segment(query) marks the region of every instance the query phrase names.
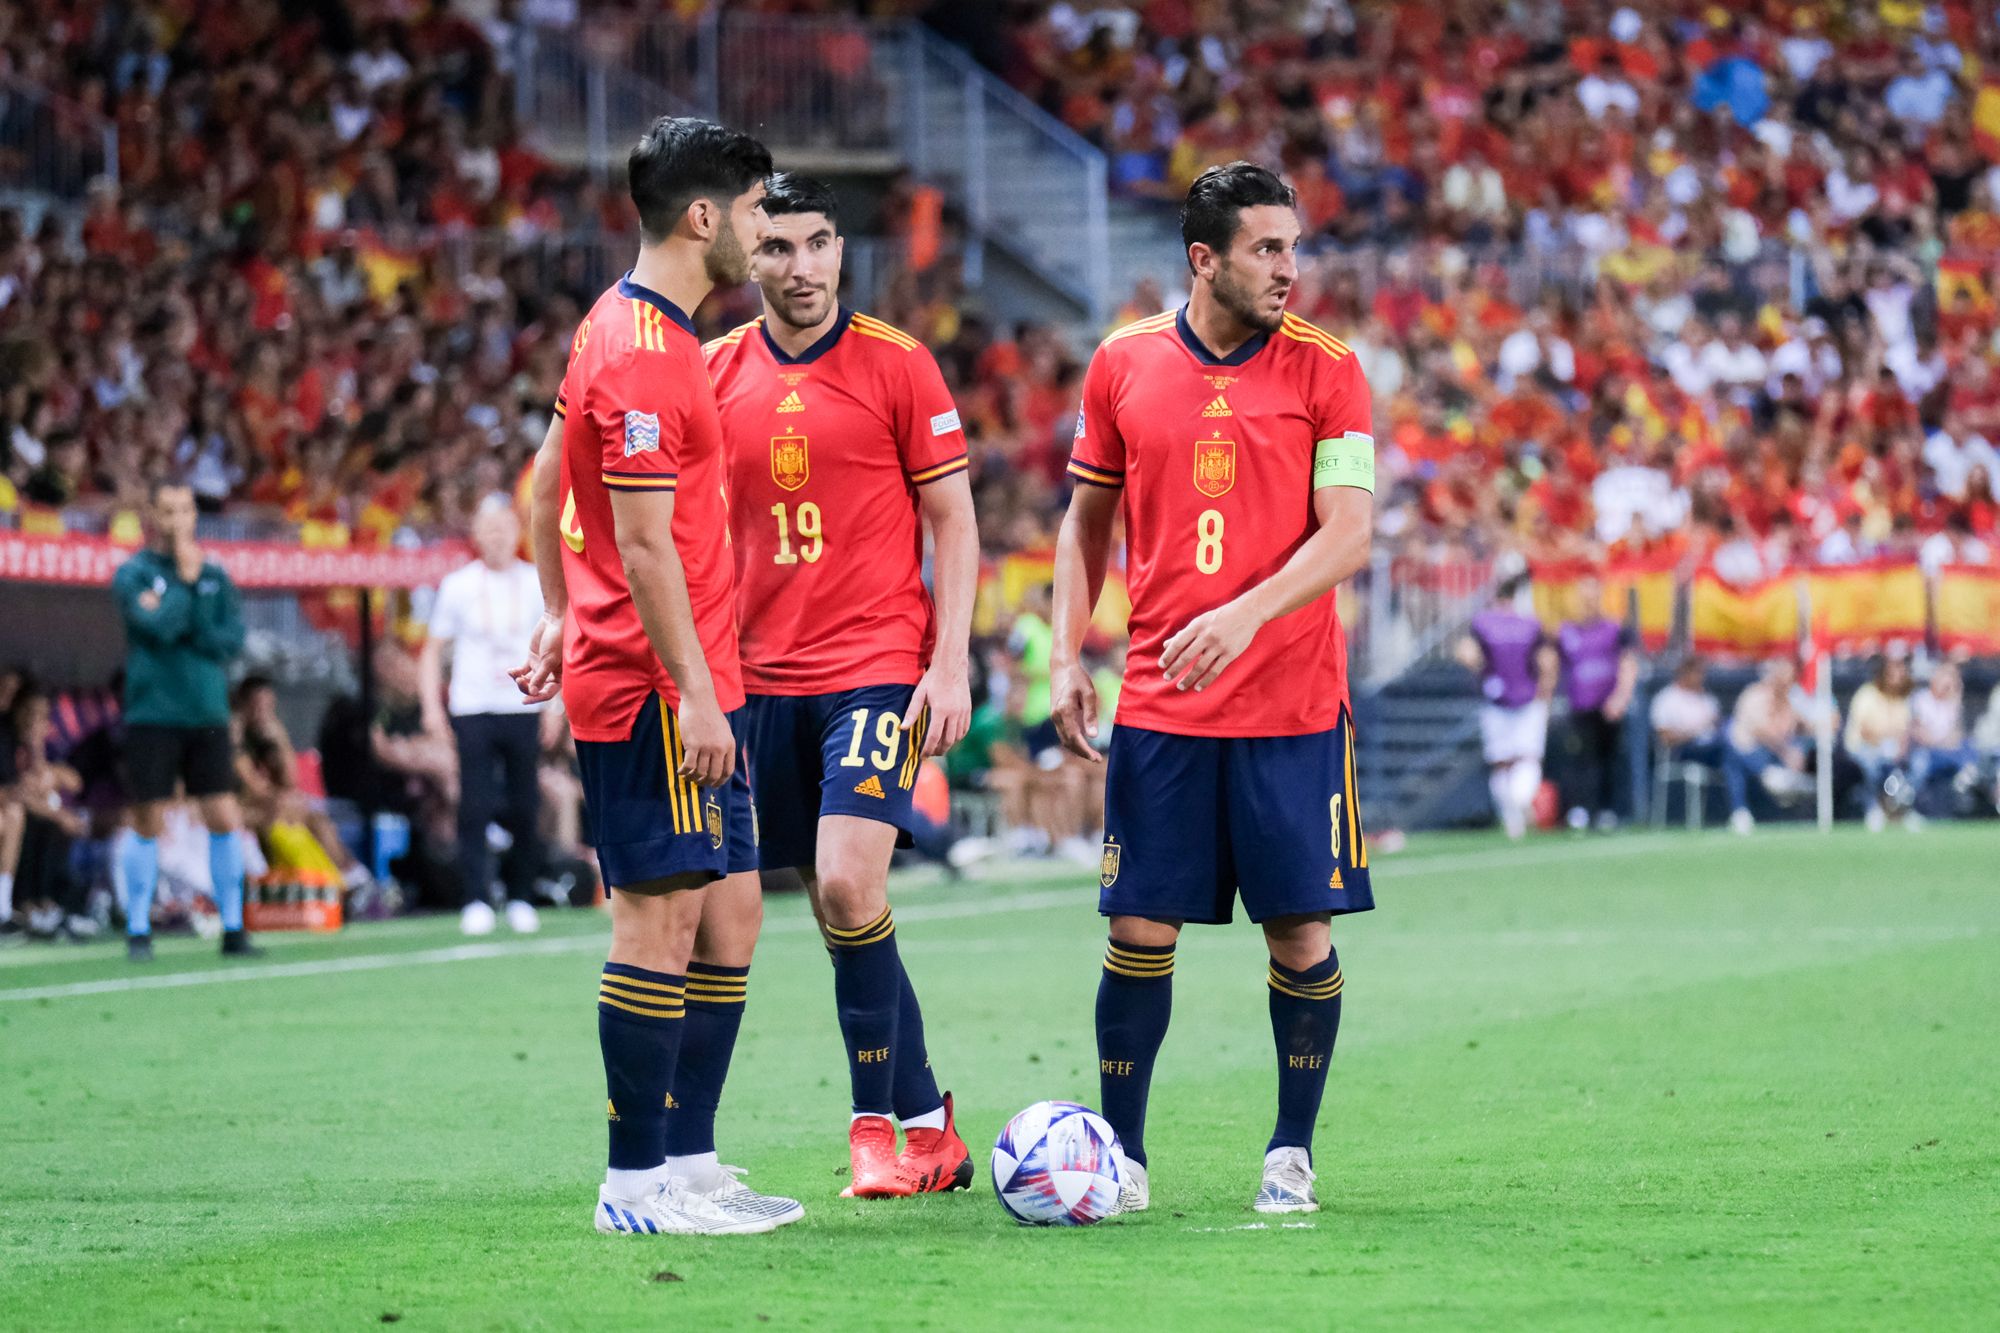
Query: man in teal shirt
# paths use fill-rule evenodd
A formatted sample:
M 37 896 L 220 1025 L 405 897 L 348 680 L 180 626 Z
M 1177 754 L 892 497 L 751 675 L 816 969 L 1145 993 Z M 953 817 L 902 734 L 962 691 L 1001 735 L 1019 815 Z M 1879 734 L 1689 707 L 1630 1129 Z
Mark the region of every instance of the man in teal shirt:
M 195 506 L 191 488 L 180 482 L 156 482 L 150 489 L 147 514 L 148 544 L 119 568 L 112 583 L 127 637 L 124 697 L 125 765 L 135 832 L 120 855 L 128 918 L 128 955 L 135 961 L 151 961 L 150 915 L 158 874 L 158 845 L 166 805 L 181 790 L 198 805 L 210 834 L 210 863 L 214 896 L 224 929 L 223 954 L 255 954 L 243 929 L 244 876 L 229 709 L 228 664 L 242 649 L 245 636 L 238 593 L 220 564 L 204 559 L 195 539 Z

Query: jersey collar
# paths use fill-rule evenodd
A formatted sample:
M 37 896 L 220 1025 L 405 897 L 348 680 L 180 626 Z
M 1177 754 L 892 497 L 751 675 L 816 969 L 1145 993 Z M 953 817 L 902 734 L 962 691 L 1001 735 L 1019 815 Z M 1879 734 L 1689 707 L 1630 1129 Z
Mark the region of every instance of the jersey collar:
M 1187 306 L 1182 306 L 1176 315 L 1176 329 L 1179 337 L 1191 353 L 1203 364 L 1221 366 L 1241 366 L 1257 354 L 1269 341 L 1270 333 L 1261 331 L 1255 334 L 1226 357 L 1217 357 L 1201 342 L 1192 329 L 1187 316 Z
M 696 328 L 690 316 L 679 307 L 662 295 L 633 281 L 629 270 L 621 279 L 617 289 L 620 296 L 626 300 L 644 301 L 655 307 L 668 318 L 691 335 L 696 335 Z
M 771 336 L 768 327 L 768 320 L 759 321 L 759 331 L 771 356 L 779 365 L 804 364 L 811 363 L 831 350 L 838 342 L 851 323 L 852 313 L 842 306 L 827 333 L 795 357 L 786 354 Z

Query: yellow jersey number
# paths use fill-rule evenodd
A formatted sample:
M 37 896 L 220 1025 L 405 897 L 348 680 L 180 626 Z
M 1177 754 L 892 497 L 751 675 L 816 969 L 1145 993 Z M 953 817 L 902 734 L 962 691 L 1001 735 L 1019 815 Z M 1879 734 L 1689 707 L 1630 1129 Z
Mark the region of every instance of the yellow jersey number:
M 1195 566 L 1200 573 L 1212 575 L 1220 571 L 1223 561 L 1224 517 L 1218 509 L 1208 509 L 1201 514 L 1198 521 L 1198 539 L 1195 554 Z
M 772 505 L 770 512 L 776 520 L 778 532 L 778 548 L 773 562 L 780 565 L 795 565 L 802 559 L 808 564 L 817 562 L 823 552 L 821 513 L 815 502 L 801 502 L 788 516 L 787 506 L 782 502 Z M 801 549 L 792 550 L 792 534 L 794 522 Z

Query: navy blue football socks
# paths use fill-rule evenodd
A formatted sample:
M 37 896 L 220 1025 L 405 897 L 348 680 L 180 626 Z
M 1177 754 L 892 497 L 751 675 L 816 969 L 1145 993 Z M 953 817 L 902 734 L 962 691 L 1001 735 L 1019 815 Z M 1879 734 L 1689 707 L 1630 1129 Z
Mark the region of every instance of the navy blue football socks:
M 832 952 L 838 1019 L 848 1052 L 853 1112 L 888 1116 L 893 1113 L 898 1021 L 904 977 L 895 941 L 892 913 L 886 908 L 875 920 L 848 930 L 826 925 L 823 932 Z
M 1269 1008 L 1278 1064 L 1278 1118 L 1267 1151 L 1288 1145 L 1310 1149 L 1340 1020 L 1342 979 L 1337 952 L 1330 952 L 1328 958 L 1310 968 L 1294 971 L 1271 959 L 1268 972 Z
M 1170 1021 L 1175 945 L 1155 946 L 1124 944 L 1112 938 L 1107 949 L 1096 1004 L 1096 1025 L 1100 1072 L 1100 1110 L 1119 1137 L 1125 1155 L 1142 1166 L 1146 1161 L 1143 1135 L 1148 1095 L 1155 1062 Z
M 685 1021 L 686 978 L 607 961 L 601 976 L 598 1010 L 600 1042 L 608 1093 L 609 1167 L 615 1171 L 653 1171 L 664 1162 L 668 1108 Z
M 691 1156 L 715 1151 L 714 1128 L 718 1106 L 747 1002 L 747 967 L 729 967 L 697 961 L 689 963 L 686 980 L 686 1013 L 675 1074 L 674 1107 L 666 1124 L 666 1150 L 669 1157 Z
M 907 971 L 902 969 L 893 1066 L 893 1104 L 897 1118 L 904 1122 L 941 1110 L 943 1099 L 929 1063 L 921 1009 Z

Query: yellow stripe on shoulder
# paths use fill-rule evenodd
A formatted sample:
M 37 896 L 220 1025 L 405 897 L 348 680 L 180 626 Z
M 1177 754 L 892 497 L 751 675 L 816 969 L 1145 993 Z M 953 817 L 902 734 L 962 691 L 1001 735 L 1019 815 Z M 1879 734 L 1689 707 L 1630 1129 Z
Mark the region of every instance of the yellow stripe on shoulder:
M 762 323 L 761 317 L 730 330 L 705 344 L 702 349 L 704 356 L 711 355 L 716 351 L 739 343 Z
M 850 326 L 857 332 L 902 346 L 906 350 L 915 350 L 920 344 L 916 338 L 897 328 L 871 316 L 856 312 L 852 318 Z
M 1177 312 L 1171 311 L 1134 322 L 1112 332 L 1103 338 L 1103 343 L 1107 344 L 1124 338 L 1163 331 L 1173 327 L 1177 318 Z
M 1300 317 L 1286 313 L 1281 330 L 1296 341 L 1317 345 L 1336 360 L 1351 354 L 1351 349 L 1337 338 Z

